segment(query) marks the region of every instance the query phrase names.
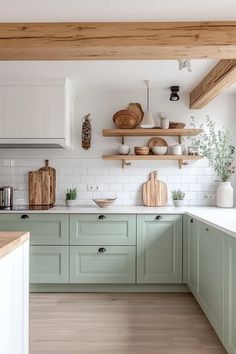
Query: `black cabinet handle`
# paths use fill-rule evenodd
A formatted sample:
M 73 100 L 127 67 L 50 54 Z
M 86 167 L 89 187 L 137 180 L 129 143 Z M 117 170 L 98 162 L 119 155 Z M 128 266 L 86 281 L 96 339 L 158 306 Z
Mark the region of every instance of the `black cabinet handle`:
M 98 249 L 98 252 L 101 253 L 105 253 L 106 252 L 106 248 L 102 247 Z
M 157 215 L 155 218 L 155 220 L 159 220 L 158 221 L 162 219 L 163 217 L 161 215 Z
M 101 215 L 97 218 L 101 220 L 102 220 L 106 218 L 105 215 Z
M 205 230 L 208 231 L 209 231 L 209 228 L 206 227 Z
M 193 223 L 193 219 L 192 220 L 191 218 L 190 223 Z
M 24 214 L 21 216 L 21 219 L 28 219 L 30 217 L 28 215 Z

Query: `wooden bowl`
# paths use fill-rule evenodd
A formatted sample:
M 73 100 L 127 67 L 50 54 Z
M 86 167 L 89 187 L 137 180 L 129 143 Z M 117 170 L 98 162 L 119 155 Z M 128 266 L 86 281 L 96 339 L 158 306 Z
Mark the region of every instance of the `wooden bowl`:
M 125 110 L 121 110 L 115 113 L 113 117 L 113 121 L 118 129 L 132 129 L 136 127 L 138 123 L 139 119 L 136 113 L 127 109 L 123 109 Z
M 138 119 L 138 121 L 137 125 L 140 124 L 143 118 L 144 114 L 142 107 L 140 103 L 130 103 L 127 109 L 133 112 L 137 115 Z
M 185 125 L 186 125 L 185 123 L 177 122 L 170 122 L 169 125 L 169 129 L 184 129 Z
M 134 147 L 134 151 L 135 155 L 148 155 L 150 151 L 149 147 L 145 147 L 147 146 L 143 147 Z
M 92 199 L 99 207 L 103 208 L 111 206 L 116 200 L 118 198 L 107 198 L 105 199 Z
M 168 147 L 168 145 L 165 139 L 164 139 L 160 137 L 153 137 L 155 138 L 151 138 L 148 143 L 148 145 L 150 149 L 154 146 L 164 146 Z

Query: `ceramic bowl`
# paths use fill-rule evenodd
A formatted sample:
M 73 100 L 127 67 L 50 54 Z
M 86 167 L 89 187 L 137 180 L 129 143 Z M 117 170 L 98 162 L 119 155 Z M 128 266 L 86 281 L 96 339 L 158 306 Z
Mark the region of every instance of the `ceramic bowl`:
M 168 147 L 166 146 L 153 146 L 152 149 L 153 154 L 158 155 L 165 155 L 167 153 Z

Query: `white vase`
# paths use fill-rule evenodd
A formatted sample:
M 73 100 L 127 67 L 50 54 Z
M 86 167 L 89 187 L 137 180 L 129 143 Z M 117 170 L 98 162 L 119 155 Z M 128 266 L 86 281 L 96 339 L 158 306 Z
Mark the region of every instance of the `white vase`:
M 226 182 L 223 182 L 219 183 L 219 184 L 216 191 L 216 203 L 217 207 L 225 208 L 229 208 L 233 207 L 233 189 L 230 181 Z
M 175 207 L 181 207 L 185 205 L 185 201 L 183 200 L 173 200 L 173 203 Z
M 77 200 L 65 200 L 66 206 L 68 207 L 72 207 L 77 205 Z

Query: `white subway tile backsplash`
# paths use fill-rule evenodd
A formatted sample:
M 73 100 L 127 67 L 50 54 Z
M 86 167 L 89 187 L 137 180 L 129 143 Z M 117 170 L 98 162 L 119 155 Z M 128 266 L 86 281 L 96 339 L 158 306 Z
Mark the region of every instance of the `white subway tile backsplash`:
M 196 163 L 185 166 L 180 170 L 175 163 L 171 164 L 167 168 L 165 164 L 155 164 L 148 162 L 142 167 L 141 163 L 133 164 L 122 169 L 119 163 L 108 162 L 98 158 L 90 158 L 86 159 L 74 158 L 60 158 L 54 157 L 49 160 L 50 165 L 57 169 L 57 204 L 64 204 L 65 196 L 65 192 L 67 188 L 78 187 L 78 203 L 85 205 L 93 205 L 92 198 L 117 197 L 116 205 L 142 205 L 142 185 L 148 180 L 150 172 L 154 170 L 158 170 L 158 178 L 166 183 L 168 188 L 168 205 L 172 205 L 170 192 L 174 189 L 182 189 L 186 194 L 186 204 L 193 205 L 209 205 L 215 202 L 215 191 L 217 184 L 214 170 L 210 167 L 206 161 L 197 161 Z M 0 185 L 10 185 L 14 186 L 18 189 L 18 193 L 15 193 L 15 201 L 22 204 L 27 203 L 28 187 L 28 172 L 31 170 L 36 170 L 44 165 L 44 158 L 33 158 L 34 152 L 29 152 L 29 158 L 17 158 L 17 152 L 12 160 L 10 153 L 5 152 L 0 159 Z M 88 183 L 98 187 L 100 190 L 92 192 L 88 190 Z

